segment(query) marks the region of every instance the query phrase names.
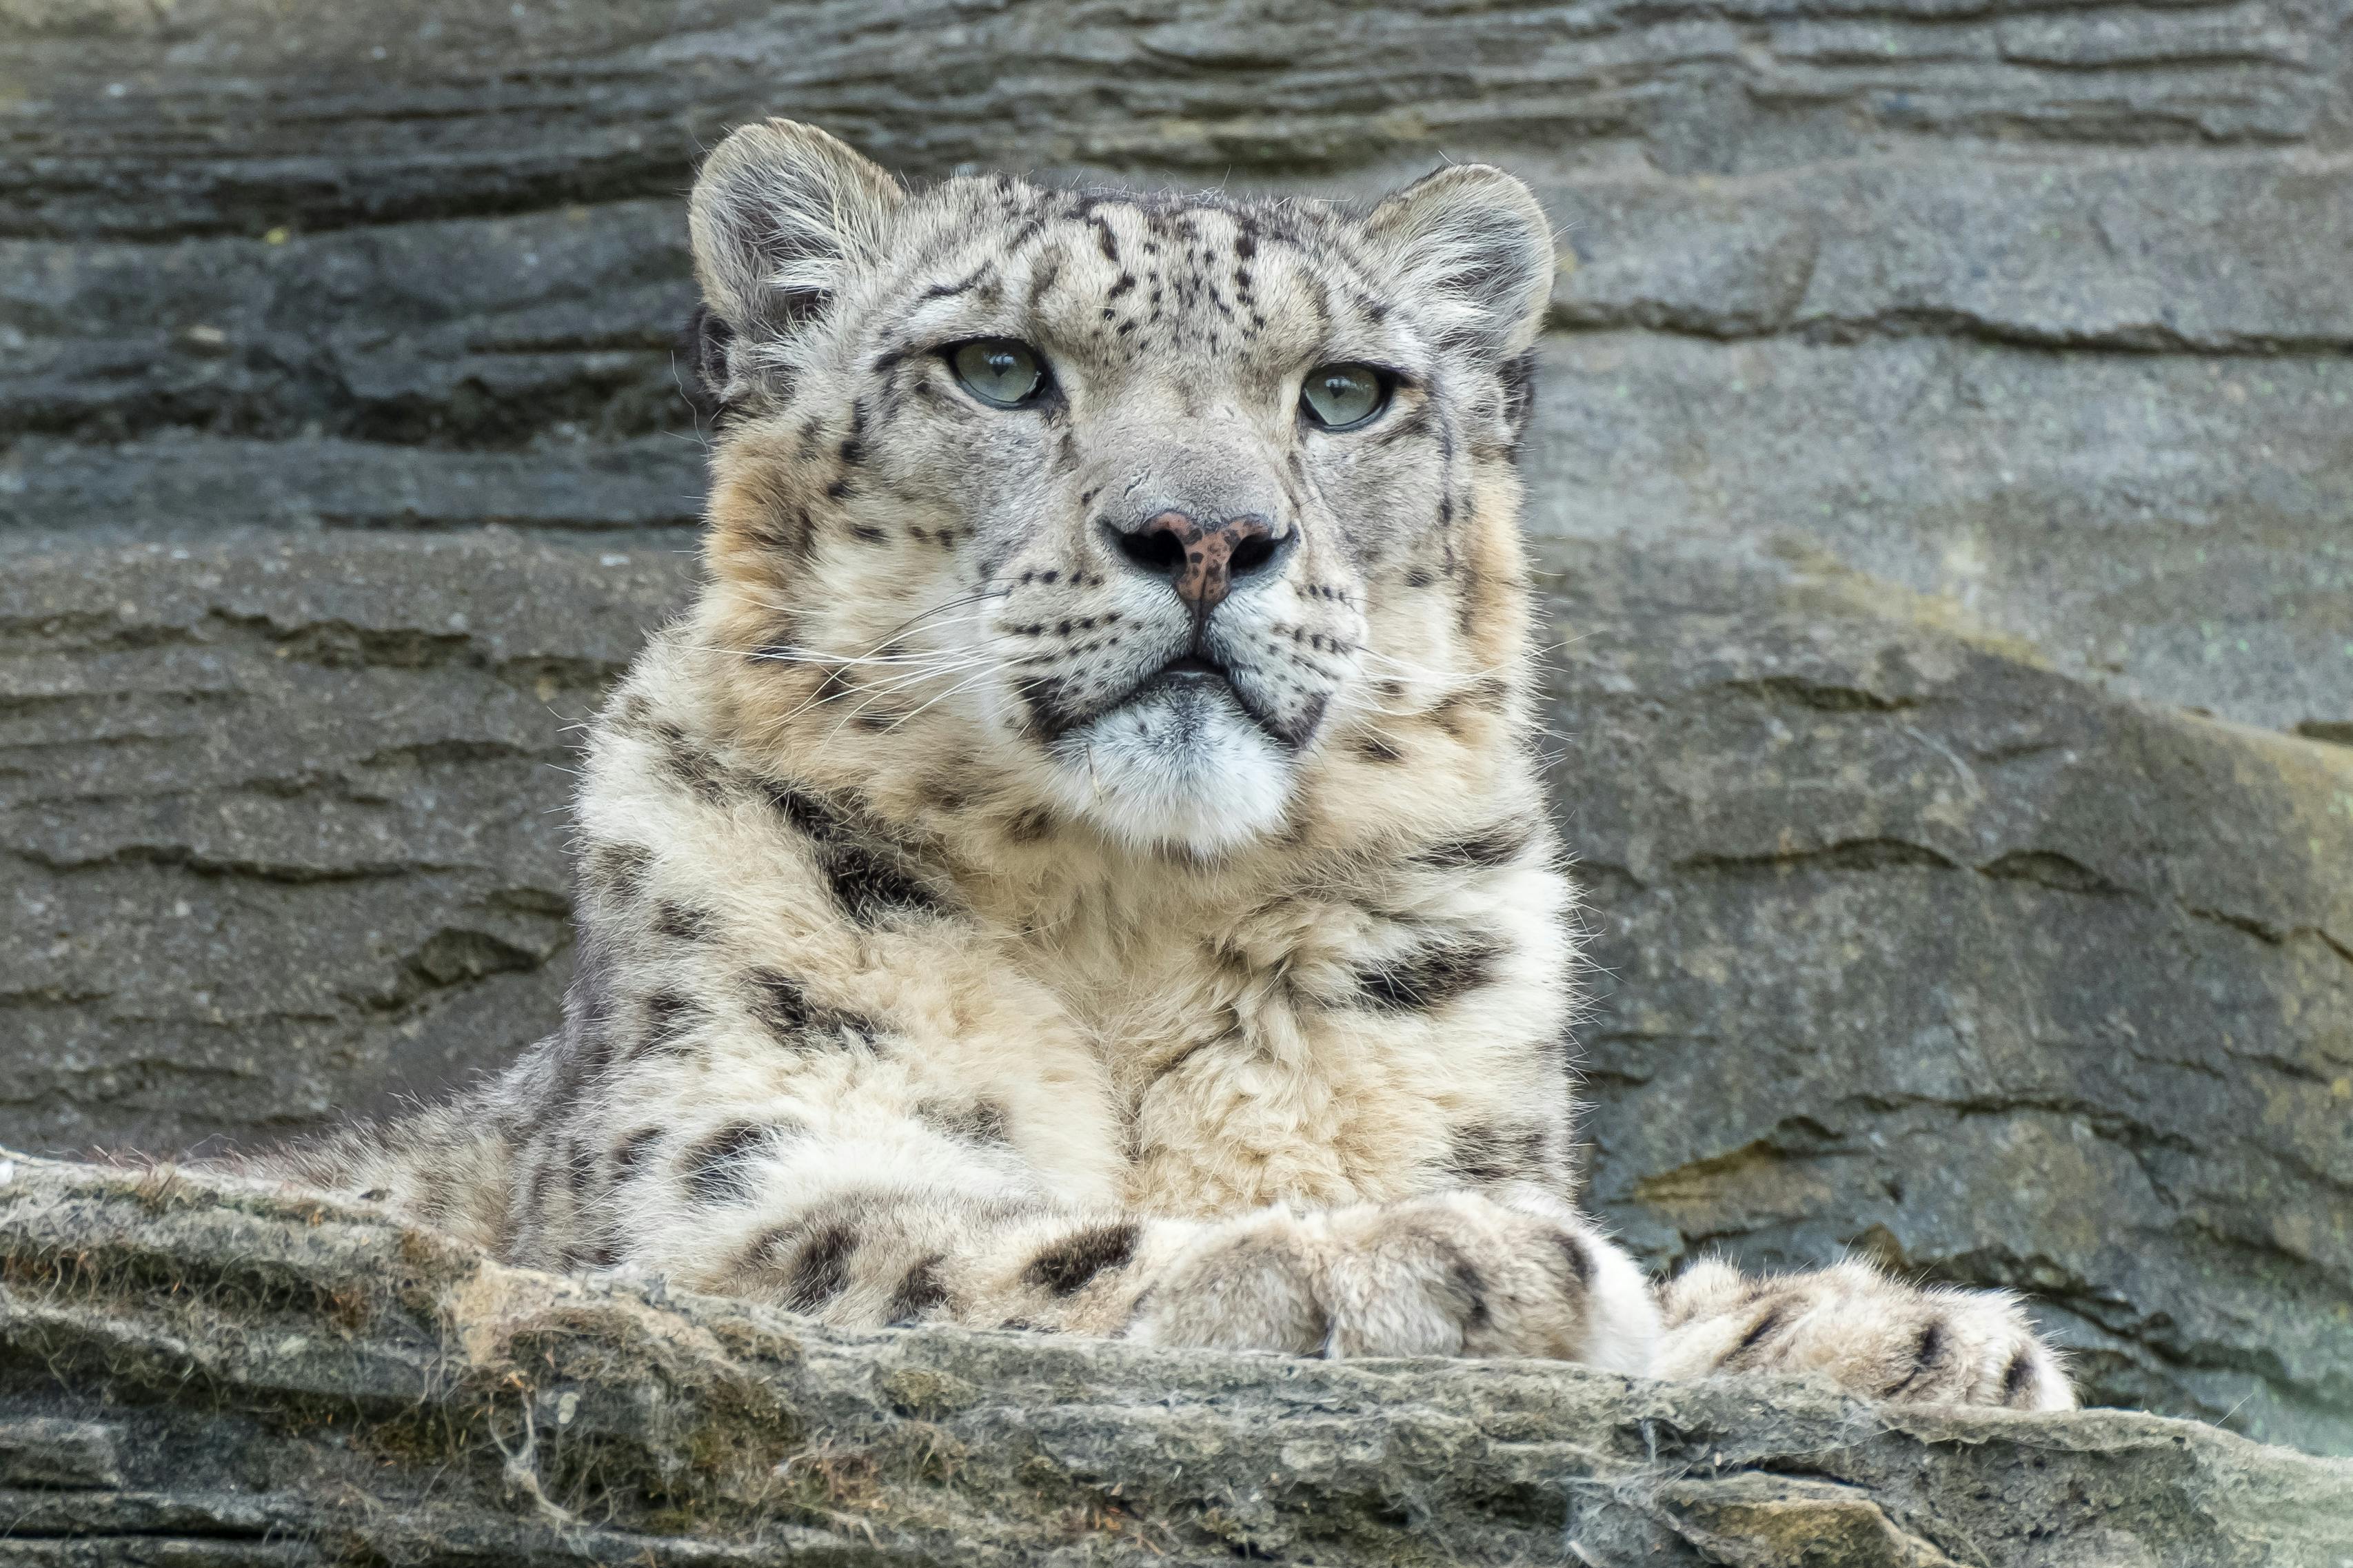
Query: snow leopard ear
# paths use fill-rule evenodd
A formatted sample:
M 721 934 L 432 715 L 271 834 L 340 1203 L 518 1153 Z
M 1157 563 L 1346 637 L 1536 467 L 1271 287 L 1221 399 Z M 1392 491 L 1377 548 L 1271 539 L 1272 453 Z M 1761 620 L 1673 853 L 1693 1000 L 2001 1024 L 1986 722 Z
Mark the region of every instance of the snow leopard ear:
M 891 220 L 907 194 L 890 174 L 824 131 L 781 119 L 736 129 L 705 161 L 691 193 L 689 217 L 696 274 L 711 314 L 724 324 L 719 348 L 784 336 L 822 310 L 848 271 L 882 254 Z
M 1540 331 L 1555 273 L 1556 258 L 1549 222 L 1526 184 L 1492 164 L 1470 163 L 1444 168 L 1389 195 L 1366 218 L 1366 230 L 1377 251 L 1387 257 L 1408 293 L 1430 302 L 1425 312 L 1448 341 L 1466 345 L 1493 362 L 1510 360 L 1528 349 Z

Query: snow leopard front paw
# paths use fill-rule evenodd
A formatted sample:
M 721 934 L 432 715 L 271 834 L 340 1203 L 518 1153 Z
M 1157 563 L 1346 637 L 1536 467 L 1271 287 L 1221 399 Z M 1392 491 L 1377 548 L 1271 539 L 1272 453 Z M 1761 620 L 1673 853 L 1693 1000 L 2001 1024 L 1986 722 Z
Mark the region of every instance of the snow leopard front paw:
M 1167 1253 L 1136 1303 L 1124 1332 L 1131 1339 L 1157 1345 L 1266 1350 L 1335 1357 L 1423 1355 L 1561 1358 L 1628 1372 L 1644 1370 L 1655 1342 L 1656 1316 L 1649 1290 L 1631 1260 L 1567 1207 L 1543 1199 L 1510 1205 L 1468 1192 L 1304 1214 L 1277 1208 L 1201 1227 Z
M 1746 1372 L 1820 1373 L 1862 1397 L 1906 1404 L 1995 1405 L 2025 1410 L 2073 1409 L 2075 1399 L 2055 1352 L 2039 1338 L 2016 1300 L 2004 1292 L 1905 1284 L 1858 1261 L 1797 1275 L 1745 1279 L 1725 1263 L 1707 1260 L 1688 1269 L 1662 1290 L 1666 1331 L 1655 1371 L 1662 1377 L 1694 1378 Z

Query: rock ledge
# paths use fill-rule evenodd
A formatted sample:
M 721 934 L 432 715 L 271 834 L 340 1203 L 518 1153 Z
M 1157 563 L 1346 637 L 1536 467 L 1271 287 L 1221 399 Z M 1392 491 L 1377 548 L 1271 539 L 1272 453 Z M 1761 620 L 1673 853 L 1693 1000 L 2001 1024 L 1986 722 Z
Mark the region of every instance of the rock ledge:
M 936 1330 L 846 1336 L 757 1305 L 670 1294 L 644 1279 L 570 1279 L 514 1269 L 364 1209 L 211 1176 L 79 1166 L 0 1152 L 0 1564 L 611 1563 L 1508 1563 L 1905 1564 L 2353 1564 L 2353 1465 L 2259 1446 L 2196 1424 L 2109 1411 L 2052 1416 L 1894 1411 L 1843 1399 L 1801 1381 L 1670 1386 L 1545 1363 L 1316 1363 Z

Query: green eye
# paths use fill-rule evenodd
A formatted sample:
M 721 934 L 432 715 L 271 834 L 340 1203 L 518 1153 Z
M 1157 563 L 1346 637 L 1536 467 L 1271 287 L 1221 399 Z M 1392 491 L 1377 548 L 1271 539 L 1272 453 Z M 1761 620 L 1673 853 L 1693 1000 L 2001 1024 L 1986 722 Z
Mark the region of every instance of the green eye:
M 1360 363 L 1335 363 L 1317 367 L 1307 375 L 1302 390 L 1302 407 L 1313 423 L 1330 430 L 1342 430 L 1367 423 L 1383 410 L 1389 397 L 1389 380 L 1372 366 Z
M 1043 368 L 1038 355 L 1026 344 L 1008 339 L 980 339 L 956 345 L 948 353 L 949 363 L 962 384 L 982 402 L 1000 407 L 1016 407 L 1033 397 L 1044 383 Z

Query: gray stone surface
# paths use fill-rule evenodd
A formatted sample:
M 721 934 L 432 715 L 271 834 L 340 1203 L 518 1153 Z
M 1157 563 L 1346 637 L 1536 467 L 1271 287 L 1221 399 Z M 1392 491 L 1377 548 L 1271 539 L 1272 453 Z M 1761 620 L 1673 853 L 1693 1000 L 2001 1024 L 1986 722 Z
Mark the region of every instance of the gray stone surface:
M 622 441 L 589 441 L 560 436 L 511 449 L 439 449 L 322 438 L 270 441 L 194 437 L 174 430 L 145 440 L 100 446 L 32 436 L 15 442 L 0 477 L 0 555 L 127 538 L 197 542 L 259 524 L 297 531 L 473 530 L 486 525 L 595 533 L 665 529 L 681 531 L 663 549 L 691 551 L 702 505 L 704 453 L 688 433 L 667 433 Z
M 2105 150 L 2055 155 L 2047 148 L 1999 147 L 1846 160 L 1742 175 L 1662 180 L 1650 169 L 1539 182 L 1548 209 L 1561 224 L 1565 264 L 1555 299 L 1555 322 L 1569 328 L 1651 327 L 1725 338 L 1795 331 L 1819 342 L 1930 331 L 2044 347 L 2236 353 L 2341 351 L 2353 345 L 2353 298 L 2339 263 L 2353 247 L 2353 158 L 2309 152 L 2206 153 Z
M 16 335 L 0 376 L 0 423 L 12 429 L 116 440 L 178 427 L 261 437 L 324 434 L 406 444 L 498 446 L 559 427 L 612 438 L 668 427 L 675 396 L 668 350 L 694 299 L 678 206 L 670 202 L 627 202 L 501 217 L 370 226 L 314 234 L 189 238 L 169 243 L 0 241 L 0 292 Z
M 893 163 L 935 174 L 965 161 L 1106 167 L 1207 178 L 1344 171 L 1383 160 L 1425 162 L 1441 149 L 1518 147 L 1585 164 L 1651 163 L 1672 173 L 1756 171 L 1898 144 L 1984 138 L 2055 145 L 2287 146 L 2341 138 L 2348 127 L 2347 37 L 2337 0 L 2046 8 L 2015 0 L 1859 5 L 1851 0 L 1740 0 L 1731 5 L 1408 2 L 1372 9 L 1325 0 L 1242 6 L 1208 0 L 1140 12 L 1110 0 L 1061 0 L 995 9 L 930 0 L 882 8 L 845 0 L 778 9 L 754 0 L 694 0 L 660 8 L 612 0 L 498 9 L 445 0 L 286 10 L 257 0 L 8 0 L 16 37 L 1 83 L 14 154 L 0 180 L 16 235 L 156 237 L 502 211 L 675 193 L 679 170 L 733 121 L 779 110 L 834 125 Z
M 0 1121 L 20 1147 L 130 1146 L 166 1152 L 217 1134 L 250 1140 L 388 1103 L 499 1062 L 544 1031 L 557 1013 L 569 945 L 563 845 L 570 755 L 565 735 L 691 580 L 691 564 L 667 542 L 583 549 L 488 531 L 457 537 L 245 534 L 189 545 L 88 546 L 11 558 L 0 581 L 0 836 L 8 868 L 0 904 Z
M 741 1563 L 1479 1563 L 1734 1564 L 1743 1568 L 2340 1568 L 2353 1552 L 2353 1465 L 2254 1445 L 2201 1426 L 2112 1411 L 2042 1416 L 1873 1408 L 1796 1379 L 1665 1385 L 1544 1363 L 1317 1362 L 933 1329 L 846 1337 L 767 1307 L 669 1294 L 625 1278 L 569 1280 L 512 1269 L 360 1210 L 176 1177 L 0 1159 L 0 1564 Z
M 1736 341 L 1619 330 L 1557 339 L 1546 354 L 1532 468 L 1531 527 L 1541 536 L 1659 543 L 1757 561 L 1814 553 L 1939 601 L 1954 614 L 2032 644 L 2042 658 L 2099 688 L 2267 727 L 2353 721 L 2353 354 L 2273 355 L 2054 352 L 1942 335 L 1881 337 L 1833 345 L 1782 335 Z
M 1592 897 L 1599 1004 L 1581 1032 L 1590 1110 L 1592 1203 L 1657 1266 L 1722 1248 L 1757 1267 L 1792 1267 L 1854 1247 L 1937 1279 L 2028 1289 L 2097 1400 L 2237 1420 L 2282 1440 L 2334 1450 L 2353 1447 L 2353 751 L 2105 698 L 1877 581 L 1817 563 L 1733 567 L 1708 554 L 1595 544 L 1556 556 L 1555 793 Z
M 564 976 L 565 730 L 690 583 L 701 456 L 668 344 L 688 299 L 679 199 L 696 152 L 754 113 L 817 118 L 918 175 L 967 163 L 1363 194 L 1449 157 L 1494 157 L 1529 174 L 1564 229 L 1529 479 L 1558 622 L 1558 801 L 1592 882 L 1602 994 L 1587 1035 L 1593 1191 L 1615 1225 L 1662 1265 L 1720 1246 L 1758 1263 L 1815 1261 L 1855 1245 L 1935 1275 L 2033 1290 L 2098 1397 L 2212 1418 L 2281 1442 L 2353 1452 L 2353 0 L 2139 5 L 1760 0 L 1702 6 L 1605 4 L 955 5 L 261 5 L 259 0 L 0 0 L 0 1141 L 52 1151 L 264 1138 L 462 1079 L 548 1026 Z

